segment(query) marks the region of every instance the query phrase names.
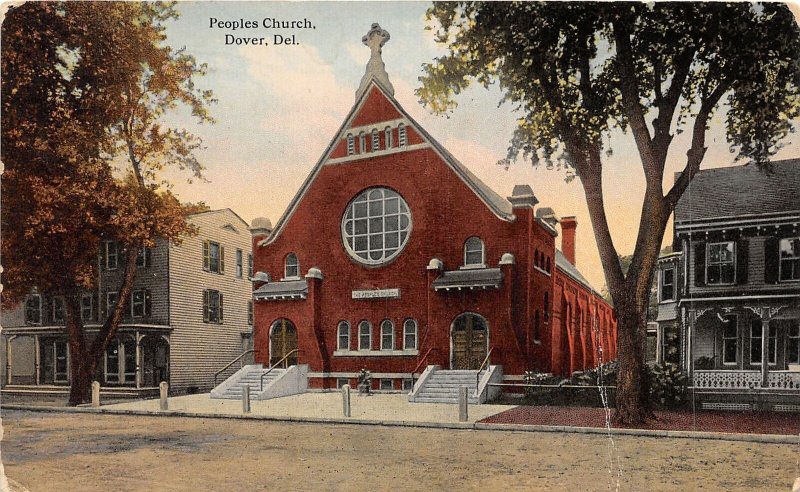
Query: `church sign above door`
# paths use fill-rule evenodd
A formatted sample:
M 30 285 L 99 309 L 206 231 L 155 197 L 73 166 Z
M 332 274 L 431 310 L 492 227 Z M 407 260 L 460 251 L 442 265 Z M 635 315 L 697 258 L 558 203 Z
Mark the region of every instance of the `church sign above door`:
M 400 297 L 400 288 L 390 288 L 388 289 L 355 290 L 352 291 L 352 299 L 373 299 L 396 298 Z

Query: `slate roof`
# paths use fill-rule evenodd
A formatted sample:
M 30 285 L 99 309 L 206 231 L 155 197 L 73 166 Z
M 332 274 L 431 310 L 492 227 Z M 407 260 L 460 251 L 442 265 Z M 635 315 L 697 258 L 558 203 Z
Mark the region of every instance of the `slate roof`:
M 499 288 L 503 278 L 500 268 L 484 268 L 480 269 L 467 269 L 448 271 L 443 272 L 432 284 L 435 290 L 454 288 Z
M 800 210 L 800 158 L 772 162 L 772 174 L 760 170 L 754 165 L 748 165 L 701 170 L 695 176 L 677 204 L 675 211 L 675 219 L 676 223 L 695 222 L 699 220 L 721 219 L 739 216 L 755 215 L 778 214 Z
M 253 292 L 253 297 L 257 299 L 297 298 L 305 298 L 308 291 L 307 281 L 304 279 L 299 280 L 283 281 L 265 283 Z
M 560 250 L 556 249 L 555 263 L 557 268 L 561 269 L 564 273 L 578 282 L 594 293 L 596 292 L 589 282 L 582 275 L 575 265 L 568 261 L 567 259 Z

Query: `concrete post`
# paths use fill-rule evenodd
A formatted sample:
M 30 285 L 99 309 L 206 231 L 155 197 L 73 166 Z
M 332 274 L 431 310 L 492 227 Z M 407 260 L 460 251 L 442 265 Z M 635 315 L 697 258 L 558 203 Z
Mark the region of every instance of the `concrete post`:
M 468 419 L 468 402 L 469 386 L 461 386 L 459 390 L 459 422 L 466 422 Z
M 163 381 L 159 384 L 160 396 L 160 410 L 168 410 L 168 383 Z
M 243 388 L 242 395 L 243 413 L 247 414 L 251 412 L 250 397 L 250 386 L 246 384 Z
M 349 384 L 345 384 L 342 388 L 343 407 L 343 411 L 344 417 L 351 417 L 351 411 L 350 388 Z
M 97 381 L 93 381 L 91 386 L 92 392 L 92 407 L 100 407 L 100 383 Z

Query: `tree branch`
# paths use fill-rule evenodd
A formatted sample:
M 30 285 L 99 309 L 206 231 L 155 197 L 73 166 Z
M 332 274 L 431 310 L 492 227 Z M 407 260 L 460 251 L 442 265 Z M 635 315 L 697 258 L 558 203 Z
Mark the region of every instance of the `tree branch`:
M 686 80 L 690 72 L 695 50 L 691 48 L 686 50 L 675 58 L 674 71 L 671 84 L 666 94 L 658 104 L 658 114 L 654 122 L 654 138 L 653 143 L 655 161 L 661 165 L 661 176 L 663 180 L 663 169 L 669 147 L 673 137 L 670 133 L 671 124 Z

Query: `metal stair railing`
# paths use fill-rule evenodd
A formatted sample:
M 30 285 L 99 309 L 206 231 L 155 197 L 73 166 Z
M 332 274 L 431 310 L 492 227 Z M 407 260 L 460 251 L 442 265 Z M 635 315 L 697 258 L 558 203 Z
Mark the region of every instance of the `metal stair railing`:
M 250 353 L 254 353 L 255 352 L 254 348 L 249 350 L 245 351 L 240 354 L 230 362 L 221 369 L 214 374 L 214 387 L 218 386 L 217 385 L 217 380 L 220 374 L 222 374 L 225 370 L 229 369 L 232 365 L 239 361 L 246 355 Z
M 272 372 L 273 368 L 274 369 L 282 363 L 286 361 L 290 356 L 294 354 L 299 353 L 299 349 L 294 349 L 288 353 L 284 355 L 285 356 L 273 365 L 269 367 L 267 371 L 262 374 L 260 378 L 260 392 L 263 392 L 264 387 L 263 386 L 263 382 L 265 377 Z
M 437 347 L 430 347 L 422 357 L 415 368 L 411 372 L 412 390 L 415 384 L 415 374 L 427 360 L 432 351 L 437 350 Z
M 484 360 L 478 370 L 476 377 L 476 386 L 475 393 L 477 394 L 479 388 L 481 371 L 490 363 L 490 357 L 495 347 L 491 347 L 486 356 Z

